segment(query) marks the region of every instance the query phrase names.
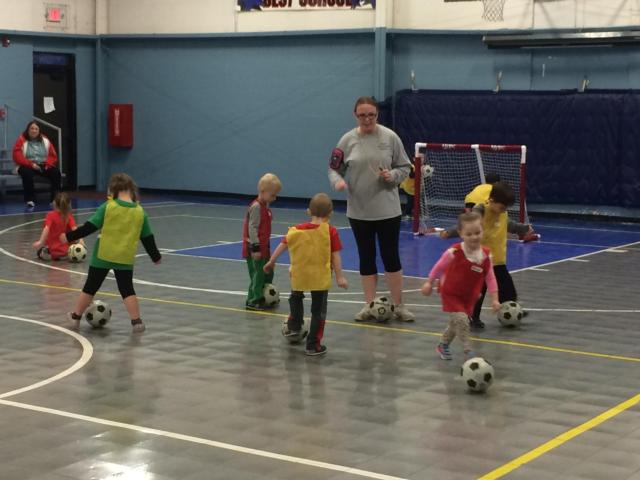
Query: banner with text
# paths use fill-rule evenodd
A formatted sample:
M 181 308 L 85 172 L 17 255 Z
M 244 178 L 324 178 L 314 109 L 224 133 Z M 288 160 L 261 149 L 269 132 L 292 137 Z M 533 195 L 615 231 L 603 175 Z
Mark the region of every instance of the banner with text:
M 358 8 L 375 9 L 376 0 L 237 0 L 237 10 L 242 12 L 257 11 L 294 10 L 310 10 L 329 9 L 354 9 Z

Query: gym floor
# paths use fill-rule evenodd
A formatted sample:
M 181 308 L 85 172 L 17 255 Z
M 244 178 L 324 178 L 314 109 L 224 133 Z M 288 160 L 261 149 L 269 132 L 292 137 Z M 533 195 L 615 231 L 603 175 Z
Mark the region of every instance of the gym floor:
M 433 236 L 413 237 L 407 221 L 400 239 L 405 276 L 405 301 L 418 318 L 414 324 L 359 324 L 352 320 L 362 303 L 355 246 L 343 211 L 332 217 L 344 242 L 343 261 L 351 288 L 331 291 L 325 337 L 328 353 L 325 357 L 305 357 L 302 347 L 285 344 L 279 329 L 288 312 L 286 256 L 274 277 L 284 299 L 274 312 L 250 312 L 243 309 L 248 281 L 238 242 L 247 201 L 142 195 L 163 259 L 161 265 L 153 265 L 142 249 L 134 272 L 146 333 L 134 336 L 112 276 L 96 297 L 110 303 L 114 314 L 107 328 L 95 331 L 84 321 L 79 334 L 59 328 L 82 288 L 89 263 L 41 262 L 30 245 L 38 238 L 46 210 L 24 213 L 21 202 L 8 198 L 0 207 L 0 330 L 3 339 L 0 349 L 0 456 L 3 480 L 133 479 L 390 479 L 640 479 L 640 341 L 638 291 L 640 280 L 640 230 L 636 224 L 533 217 L 541 242 L 509 242 L 509 264 L 523 305 L 530 313 L 519 329 L 503 329 L 489 310 L 483 314 L 487 329 L 474 333 L 474 350 L 494 364 L 497 379 L 485 395 L 468 393 L 459 376 L 462 354 L 459 342 L 452 343 L 454 361 L 441 361 L 434 349 L 446 322 L 437 295 L 423 298 L 418 291 L 432 264 L 450 242 Z M 304 205 L 277 201 L 273 206 L 275 238 L 306 218 Z M 75 220 L 83 223 L 102 200 L 76 199 Z M 95 238 L 86 239 L 90 250 Z

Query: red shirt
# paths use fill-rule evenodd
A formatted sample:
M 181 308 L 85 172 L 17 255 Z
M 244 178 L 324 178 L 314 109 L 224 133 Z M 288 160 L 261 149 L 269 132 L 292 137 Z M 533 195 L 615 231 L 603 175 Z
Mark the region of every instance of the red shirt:
M 261 204 L 257 198 L 252 201 L 245 216 L 243 227 L 243 237 L 242 254 L 243 258 L 247 258 L 251 257 L 251 254 L 249 229 L 254 227 L 249 222 L 250 211 L 255 205 L 259 206 L 260 217 L 259 224 L 257 227 L 257 233 L 261 257 L 268 260 L 270 256 L 270 243 L 272 216 L 271 210 L 270 210 L 267 205 Z
M 441 280 L 440 293 L 444 312 L 465 312 L 469 315 L 471 315 L 490 270 L 492 271 L 492 265 L 489 251 L 486 247 L 482 247 L 485 257 L 482 264 L 476 264 L 467 259 L 461 247 L 460 243 L 456 243 L 451 247 L 453 251 L 453 258 L 449 264 L 445 273 Z
M 67 255 L 69 244 L 67 243 L 62 243 L 59 239 L 60 235 L 68 230 L 75 229 L 76 225 L 73 215 L 69 212 L 65 223 L 59 211 L 53 210 L 47 214 L 44 222 L 45 227 L 49 227 L 49 232 L 46 243 L 52 258 L 58 258 Z
M 329 228 L 331 247 L 331 252 L 342 251 L 342 246 L 341 241 L 337 229 L 333 226 L 329 224 Z M 319 224 L 316 224 L 309 222 L 296 225 L 295 228 L 299 230 L 310 229 L 314 229 L 319 227 Z M 285 236 L 281 242 L 287 244 L 287 237 Z

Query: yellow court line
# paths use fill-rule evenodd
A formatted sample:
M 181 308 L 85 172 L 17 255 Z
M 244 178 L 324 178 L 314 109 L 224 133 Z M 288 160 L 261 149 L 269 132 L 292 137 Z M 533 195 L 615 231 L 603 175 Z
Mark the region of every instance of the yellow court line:
M 526 343 L 476 337 L 471 337 L 472 340 L 482 343 L 487 343 L 546 351 L 614 360 L 640 363 L 640 358 L 606 354 Z M 219 310 L 255 315 L 287 318 L 289 314 L 284 314 L 266 311 L 252 311 L 236 307 L 226 307 L 217 305 L 139 296 L 138 300 L 146 300 L 152 302 Z M 428 336 L 440 337 L 443 333 L 419 330 L 366 323 L 360 323 L 337 320 L 326 320 L 327 323 L 357 328 L 380 330 L 401 333 L 407 333 Z M 61 286 L 5 279 L 0 278 L 0 283 L 13 284 L 78 292 L 82 289 Z M 99 295 L 120 298 L 118 293 L 100 292 Z
M 617 415 L 631 408 L 640 402 L 640 393 L 580 425 L 560 435 L 496 469 L 478 478 L 478 480 L 495 480 L 501 478 L 516 469 L 528 463 L 553 449 L 558 447 L 576 437 L 594 428 Z

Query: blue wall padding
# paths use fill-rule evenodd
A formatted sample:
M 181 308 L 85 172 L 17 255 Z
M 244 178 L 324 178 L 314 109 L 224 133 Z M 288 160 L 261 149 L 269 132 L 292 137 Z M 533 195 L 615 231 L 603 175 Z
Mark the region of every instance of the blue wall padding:
M 505 92 L 455 91 L 405 90 L 397 93 L 395 108 L 395 130 L 402 138 L 408 152 L 413 152 L 415 142 L 458 143 L 527 144 L 527 198 L 529 203 L 605 205 L 628 207 L 640 207 L 640 91 L 631 90 L 617 91 Z

